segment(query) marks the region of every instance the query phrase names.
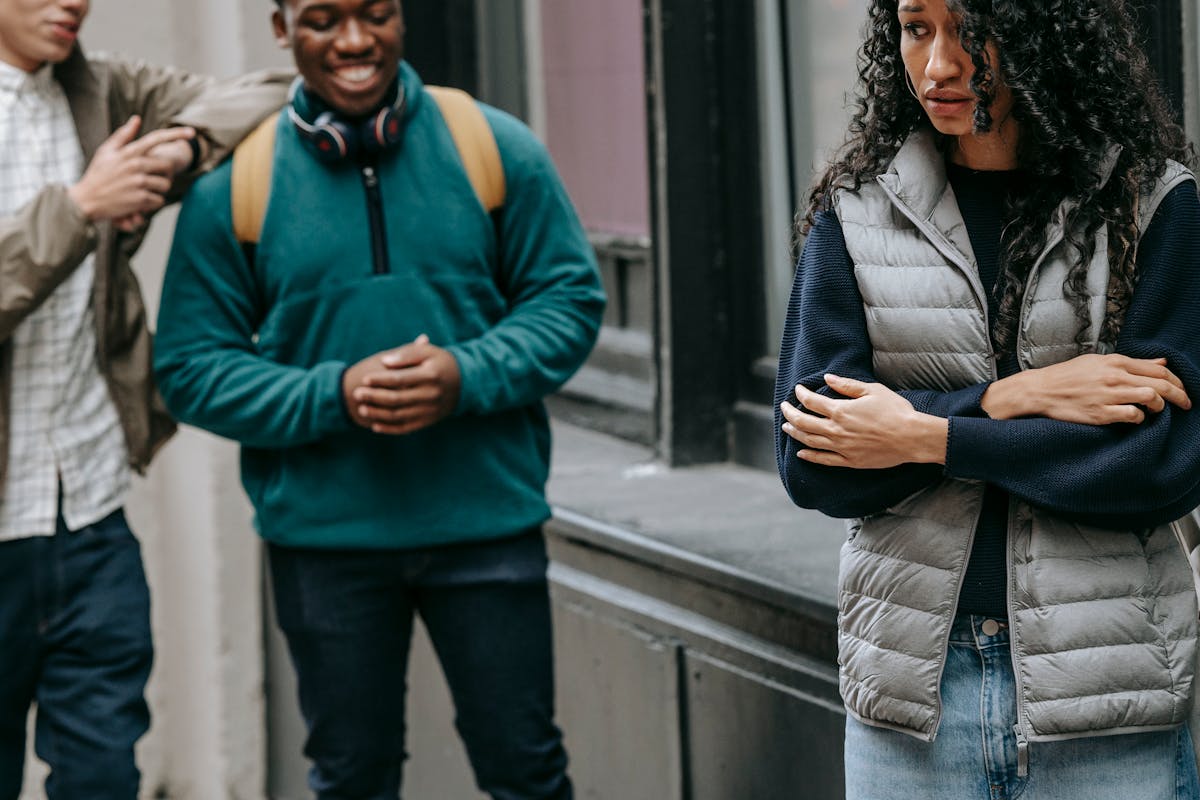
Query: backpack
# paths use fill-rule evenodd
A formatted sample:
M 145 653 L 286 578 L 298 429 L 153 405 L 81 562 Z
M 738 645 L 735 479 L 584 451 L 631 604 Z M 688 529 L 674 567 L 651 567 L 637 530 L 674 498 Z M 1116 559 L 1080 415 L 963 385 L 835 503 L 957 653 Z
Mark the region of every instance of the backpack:
M 500 153 L 491 128 L 475 100 L 467 93 L 454 88 L 428 86 L 424 89 L 436 102 L 447 125 L 469 180 L 482 207 L 490 215 L 504 205 L 506 189 Z M 258 243 L 269 197 L 274 158 L 274 146 L 279 114 L 275 113 L 260 124 L 234 151 L 231 180 L 231 205 L 234 234 L 243 247 L 253 247 Z

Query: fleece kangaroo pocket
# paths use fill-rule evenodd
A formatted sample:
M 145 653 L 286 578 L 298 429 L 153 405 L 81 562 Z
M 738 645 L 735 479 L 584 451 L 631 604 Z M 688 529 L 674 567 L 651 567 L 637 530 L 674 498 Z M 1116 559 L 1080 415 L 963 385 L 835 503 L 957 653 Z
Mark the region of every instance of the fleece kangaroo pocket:
M 272 307 L 259 331 L 258 346 L 262 355 L 276 362 L 293 366 L 310 367 L 325 361 L 336 360 L 352 363 L 375 353 L 404 345 L 424 332 L 435 344 L 444 345 L 456 341 L 450 313 L 424 282 L 402 275 L 389 275 L 318 289 L 294 296 Z

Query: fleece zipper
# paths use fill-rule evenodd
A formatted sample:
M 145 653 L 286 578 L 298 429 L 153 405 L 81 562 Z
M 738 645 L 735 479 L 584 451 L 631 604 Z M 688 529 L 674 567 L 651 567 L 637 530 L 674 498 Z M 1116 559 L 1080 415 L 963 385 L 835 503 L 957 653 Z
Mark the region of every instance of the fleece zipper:
M 362 165 L 361 176 L 366 196 L 373 260 L 373 274 L 378 275 L 390 272 L 386 231 L 384 224 L 383 206 L 378 175 L 373 165 Z

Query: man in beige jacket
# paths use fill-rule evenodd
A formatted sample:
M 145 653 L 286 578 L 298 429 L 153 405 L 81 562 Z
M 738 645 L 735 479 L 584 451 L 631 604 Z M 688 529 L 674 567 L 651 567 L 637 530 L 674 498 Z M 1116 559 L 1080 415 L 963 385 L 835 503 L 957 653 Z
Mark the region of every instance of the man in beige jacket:
M 188 177 L 210 166 L 285 97 L 286 76 L 259 75 L 225 83 L 141 64 L 85 58 L 75 41 L 88 11 L 88 0 L 0 0 L 0 800 L 14 800 L 21 790 L 27 712 L 37 701 L 36 751 L 52 768 L 46 787 L 51 800 L 134 800 L 140 782 L 132 748 L 150 722 L 143 694 L 152 659 L 148 596 L 139 550 L 121 511 L 132 471 L 141 471 L 174 429 L 154 389 L 144 308 L 129 262 L 149 216 L 179 193 Z

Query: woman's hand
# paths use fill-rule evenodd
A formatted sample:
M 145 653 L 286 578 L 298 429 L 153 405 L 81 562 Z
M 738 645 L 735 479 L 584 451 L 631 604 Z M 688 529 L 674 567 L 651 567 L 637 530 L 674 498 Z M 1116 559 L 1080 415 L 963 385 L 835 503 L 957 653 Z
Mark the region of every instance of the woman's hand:
M 948 420 L 916 411 L 908 401 L 882 384 L 864 382 L 832 375 L 825 375 L 826 385 L 848 399 L 829 398 L 797 385 L 795 392 L 800 408 L 785 401 L 780 406 L 786 420 L 782 428 L 787 435 L 804 445 L 797 455 L 802 459 L 817 464 L 864 469 L 883 469 L 906 463 L 945 463 L 948 429 Z
M 1047 367 L 1027 370 L 993 383 L 984 393 L 981 402 L 984 411 L 993 419 L 1009 419 L 1026 416 L 1038 416 L 1062 421 L 1096 425 L 1104 425 L 1121 422 L 1138 424 L 1145 420 L 1147 411 L 1159 413 L 1170 403 L 1184 410 L 1191 409 L 1191 402 L 1180 379 L 1166 367 L 1166 359 L 1137 359 L 1117 354 L 1087 354 Z

